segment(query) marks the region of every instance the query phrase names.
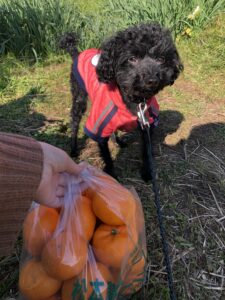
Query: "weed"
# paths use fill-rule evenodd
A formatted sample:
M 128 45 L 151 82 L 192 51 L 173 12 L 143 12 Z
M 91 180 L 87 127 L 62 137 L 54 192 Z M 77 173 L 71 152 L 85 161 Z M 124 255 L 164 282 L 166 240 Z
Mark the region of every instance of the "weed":
M 88 3 L 82 1 L 62 0 L 24 0 L 18 1 L 0 0 L 0 54 L 12 52 L 21 59 L 25 58 L 36 62 L 52 53 L 57 53 L 57 40 L 62 33 L 74 31 L 79 32 L 81 41 L 79 45 L 80 49 L 99 46 L 102 40 L 117 30 L 137 23 L 155 21 L 171 29 L 174 36 L 183 37 L 190 37 L 195 30 L 204 26 L 225 6 L 225 0 L 211 1 L 209 0 L 205 1 L 187 0 L 183 1 L 173 0 L 168 1 L 160 0 L 156 1 L 152 0 L 135 0 L 131 1 L 121 0 L 99 0 L 94 2 Z

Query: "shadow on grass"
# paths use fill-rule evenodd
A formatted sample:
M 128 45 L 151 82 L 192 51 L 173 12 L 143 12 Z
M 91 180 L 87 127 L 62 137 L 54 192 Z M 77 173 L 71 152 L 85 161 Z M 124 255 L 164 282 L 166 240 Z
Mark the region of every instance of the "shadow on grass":
M 191 286 L 193 299 L 213 299 L 214 291 L 202 290 L 200 295 L 198 287 L 189 277 L 194 276 L 202 270 L 211 270 L 216 273 L 224 256 L 225 249 L 218 243 L 217 238 L 212 237 L 212 229 L 222 242 L 224 233 L 220 224 L 207 217 L 199 222 L 199 216 L 208 213 L 207 207 L 217 214 L 219 220 L 222 216 L 217 213 L 218 209 L 210 190 L 210 185 L 218 202 L 223 216 L 225 212 L 224 197 L 224 172 L 224 163 L 225 153 L 224 149 L 225 141 L 225 124 L 216 122 L 197 126 L 192 129 L 188 138 L 179 142 L 174 146 L 168 146 L 164 144 L 165 136 L 176 132 L 184 119 L 184 117 L 180 112 L 172 110 L 161 111 L 160 118 L 160 126 L 155 130 L 154 149 L 159 177 L 161 196 L 166 232 L 172 259 L 178 258 L 173 264 L 173 271 L 175 283 L 175 289 L 178 299 L 184 299 L 186 294 L 184 280 Z M 119 150 L 115 160 L 115 165 L 118 171 L 120 182 L 124 184 L 132 184 L 138 192 L 143 205 L 146 223 L 146 235 L 148 254 L 148 261 L 153 271 L 145 288 L 131 298 L 135 300 L 160 299 L 169 299 L 166 275 L 154 275 L 164 267 L 161 241 L 151 187 L 143 183 L 140 174 L 142 164 L 141 145 L 141 137 L 138 132 L 134 132 L 128 138 L 130 142 L 127 148 Z M 184 264 L 179 256 L 192 247 L 197 251 L 188 255 Z M 202 244 L 205 238 L 214 241 L 203 249 Z M 197 221 L 187 221 L 193 218 Z M 223 169 L 219 168 L 223 163 Z M 221 287 L 219 279 L 217 283 Z
M 170 255 L 173 262 L 173 272 L 175 283 L 175 289 L 178 299 L 186 299 L 186 283 L 190 286 L 192 298 L 201 300 L 208 299 L 221 299 L 220 287 L 222 283 L 219 279 L 215 284 L 218 288 L 218 292 L 208 291 L 206 283 L 196 276 L 202 271 L 218 273 L 218 279 L 221 275 L 219 272 L 224 255 L 225 246 L 219 242 L 224 240 L 224 225 L 216 221 L 223 218 L 225 211 L 224 197 L 225 191 L 225 153 L 224 149 L 225 141 L 225 123 L 219 122 L 204 124 L 193 127 L 187 139 L 181 140 L 174 146 L 169 146 L 164 143 L 165 137 L 169 134 L 175 133 L 184 119 L 183 115 L 177 111 L 167 110 L 160 113 L 160 124 L 155 132 L 154 141 L 155 159 L 159 176 L 160 192 L 167 238 L 169 242 Z M 146 224 L 146 235 L 148 254 L 149 277 L 145 288 L 135 295 L 131 300 L 164 299 L 169 299 L 166 275 L 164 268 L 162 247 L 151 185 L 146 184 L 141 180 L 140 171 L 142 164 L 141 145 L 140 147 L 141 138 L 137 132 L 134 132 L 132 141 L 127 148 L 120 150 L 115 160 L 115 164 L 121 183 L 134 186 L 142 202 Z M 185 258 L 179 259 L 179 255 L 188 252 Z M 203 287 L 200 294 L 198 283 Z M 203 247 L 204 240 L 210 241 Z M 193 277 L 196 281 L 189 279 Z M 159 273 L 163 270 L 164 274 Z M 193 253 L 191 249 L 195 249 Z
M 225 158 L 225 153 L 224 149 L 225 143 L 225 123 L 220 122 L 216 122 L 214 123 L 209 123 L 202 125 L 196 126 L 192 129 L 188 138 L 181 143 L 185 143 L 184 142 L 193 150 L 195 150 L 197 146 L 202 146 L 206 148 L 214 153 L 220 157 L 224 160 Z M 180 144 L 179 142 L 175 147 L 175 148 L 179 146 Z
M 6 88 L 10 81 L 10 71 L 8 65 L 7 65 L 3 63 L 2 62 L 0 58 L 0 75 L 1 73 L 0 80 L 0 92 L 4 90 Z
M 44 125 L 45 117 L 44 115 L 38 113 L 32 109 L 32 104 L 36 101 L 44 101 L 45 95 L 41 93 L 38 88 L 35 87 L 30 89 L 30 91 L 25 95 L 19 98 L 13 99 L 6 104 L 0 105 L 0 130 L 2 131 L 16 133 L 26 135 L 32 135 L 32 131 L 34 134 L 40 127 Z
M 42 114 L 37 112 L 35 108 L 35 103 L 45 101 L 46 96 L 41 90 L 40 88 L 34 87 L 29 90 L 29 92 L 21 97 L 12 99 L 5 104 L 0 105 L 0 131 L 14 133 L 32 137 L 38 140 L 46 142 L 61 148 L 70 153 L 70 139 L 71 141 L 70 125 L 66 123 L 62 118 L 51 118 Z M 86 137 L 79 138 L 79 144 L 82 148 L 85 143 Z
M 128 148 L 120 149 L 118 154 L 115 160 L 115 165 L 118 174 L 121 179 L 127 177 L 140 178 L 140 172 L 142 165 L 142 145 L 141 136 L 140 132 L 137 130 L 132 133 L 128 135 L 125 134 L 123 138 L 128 141 Z M 160 147 L 163 143 L 164 140 L 167 135 L 176 132 L 180 125 L 184 119 L 184 116 L 180 112 L 172 110 L 168 110 L 160 112 L 160 123 L 158 127 L 154 129 L 154 134 L 152 139 L 153 143 L 153 147 L 155 155 L 159 155 Z
M 161 195 L 164 213 L 168 218 L 165 222 L 171 252 L 175 248 L 178 255 L 190 247 L 180 243 L 178 238 L 189 245 L 193 244 L 198 251 L 193 256 L 189 256 L 190 269 L 193 274 L 198 274 L 199 268 L 206 268 L 205 264 L 199 267 L 199 259 L 202 255 L 201 240 L 201 229 L 198 224 L 189 224 L 188 219 L 193 217 L 193 212 L 200 215 L 205 212 L 200 210 L 196 203 L 190 202 L 190 197 L 194 195 L 198 201 L 205 204 L 203 198 L 216 210 L 215 204 L 213 204 L 207 185 L 213 183 L 214 194 L 223 209 L 222 202 L 224 195 L 217 186 L 219 179 L 208 175 L 212 168 L 216 169 L 218 165 L 207 165 L 210 158 L 214 157 L 219 164 L 224 164 L 225 154 L 224 148 L 225 142 L 225 123 L 211 123 L 194 127 L 186 140 L 182 140 L 174 146 L 168 146 L 164 144 L 165 137 L 177 131 L 184 118 L 180 112 L 172 110 L 168 110 L 160 112 L 160 126 L 155 130 L 154 145 L 155 154 L 159 176 L 159 180 L 162 188 Z M 36 112 L 32 107 L 34 101 L 44 101 L 45 97 L 38 89 L 34 88 L 21 98 L 12 99 L 10 103 L 0 106 L 0 130 L 15 133 L 32 136 L 40 140 L 45 141 L 69 151 L 70 147 L 70 133 L 67 125 L 61 120 L 50 120 L 45 116 Z M 146 220 L 146 230 L 149 259 L 155 267 L 155 271 L 163 269 L 162 251 L 154 205 L 150 186 L 146 186 L 141 180 L 140 171 L 142 162 L 141 147 L 141 137 L 138 132 L 134 132 L 124 137 L 129 140 L 128 148 L 120 149 L 115 160 L 115 166 L 118 171 L 120 182 L 124 184 L 132 184 L 136 189 L 142 201 Z M 8 258 L 5 263 L 0 264 L 1 274 L 0 296 L 17 294 L 18 258 L 20 245 L 16 245 L 17 254 Z M 149 282 L 145 288 L 132 298 L 137 300 L 158 299 L 168 299 L 166 275 L 150 276 Z M 184 285 L 178 281 L 185 276 L 185 268 L 179 260 L 173 264 L 174 278 L 178 283 L 175 287 L 180 299 L 185 299 Z M 221 259 L 225 249 L 219 249 L 215 242 L 215 247 L 208 252 L 208 248 L 204 249 L 213 259 L 212 271 L 218 269 L 218 263 Z M 193 282 L 190 282 L 194 299 L 207 299 L 206 294 L 202 292 L 202 298 L 197 297 L 198 292 Z M 84 147 L 87 138 L 83 137 L 78 140 L 80 148 Z M 195 178 L 184 177 L 190 170 L 194 170 Z M 205 152 L 199 153 L 200 148 L 206 148 L 211 157 L 207 157 Z M 223 232 L 213 225 L 218 236 L 222 236 Z M 213 258 L 210 254 L 213 250 L 216 254 Z M 208 240 L 211 233 L 206 232 Z M 196 165 L 202 163 L 200 167 Z M 200 219 L 196 217 L 197 222 Z M 169 205 L 173 205 L 172 209 Z
M 224 149 L 225 141 L 225 123 L 220 122 L 210 123 L 193 127 L 187 139 L 181 139 L 174 146 L 166 145 L 164 141 L 167 136 L 176 132 L 184 120 L 183 114 L 178 111 L 170 110 L 160 111 L 160 122 L 158 127 L 154 131 L 153 140 L 152 138 L 154 152 L 156 159 L 163 155 L 168 155 L 172 152 L 177 153 L 181 156 L 181 159 L 186 159 L 186 149 L 188 146 L 189 152 L 193 151 L 198 147 L 204 147 L 219 157 L 225 160 L 225 153 Z M 139 178 L 140 176 L 140 170 L 142 163 L 141 142 L 141 137 L 140 132 L 136 131 L 128 135 L 124 134 L 124 139 L 129 141 L 127 148 L 121 149 L 120 148 L 114 162 L 120 178 L 128 177 Z M 160 165 L 160 161 L 160 160 L 156 162 Z

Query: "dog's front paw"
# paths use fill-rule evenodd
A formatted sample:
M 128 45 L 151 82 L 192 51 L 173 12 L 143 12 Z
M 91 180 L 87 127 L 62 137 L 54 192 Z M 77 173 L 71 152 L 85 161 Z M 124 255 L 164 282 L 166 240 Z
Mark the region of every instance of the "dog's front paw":
M 143 169 L 142 167 L 141 174 L 142 179 L 146 182 L 148 182 L 152 180 L 152 175 L 150 169 L 149 169 L 145 167 Z

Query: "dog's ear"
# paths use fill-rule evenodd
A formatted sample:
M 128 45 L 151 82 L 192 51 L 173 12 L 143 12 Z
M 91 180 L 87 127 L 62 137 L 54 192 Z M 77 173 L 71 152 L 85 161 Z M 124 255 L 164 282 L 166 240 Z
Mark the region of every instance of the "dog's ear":
M 178 77 L 181 71 L 182 72 L 184 68 L 184 67 L 182 63 L 177 50 L 175 50 L 175 54 L 173 60 L 172 59 L 173 63 L 173 75 L 171 79 L 170 85 L 173 85 L 174 82 Z
M 183 72 L 184 67 L 182 62 L 181 61 L 180 57 L 177 50 L 176 51 L 176 56 L 175 61 L 174 61 L 178 71 L 179 71 L 179 74 L 182 70 Z
M 115 75 L 116 55 L 116 38 L 114 37 L 110 39 L 104 42 L 104 43 L 101 47 L 101 53 L 99 61 L 97 65 L 96 70 L 98 77 L 99 81 L 106 83 L 109 83 L 115 80 Z

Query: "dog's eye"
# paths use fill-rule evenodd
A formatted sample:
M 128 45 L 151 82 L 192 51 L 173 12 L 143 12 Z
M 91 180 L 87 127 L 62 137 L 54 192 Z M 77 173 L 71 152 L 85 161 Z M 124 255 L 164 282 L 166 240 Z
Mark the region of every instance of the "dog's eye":
M 133 56 L 129 58 L 128 61 L 133 64 L 136 64 L 138 62 L 138 58 L 134 56 Z
M 158 56 L 157 61 L 162 64 L 165 63 L 165 58 L 163 57 L 159 57 Z

